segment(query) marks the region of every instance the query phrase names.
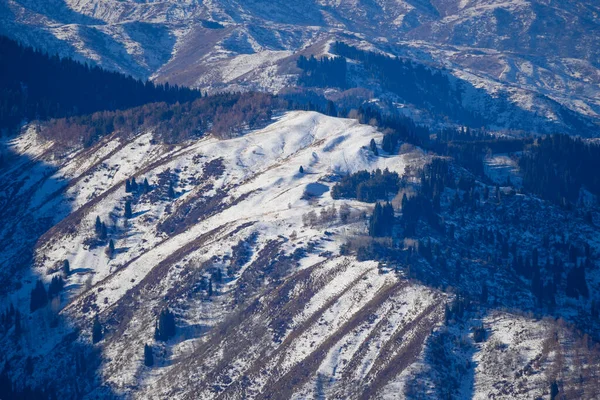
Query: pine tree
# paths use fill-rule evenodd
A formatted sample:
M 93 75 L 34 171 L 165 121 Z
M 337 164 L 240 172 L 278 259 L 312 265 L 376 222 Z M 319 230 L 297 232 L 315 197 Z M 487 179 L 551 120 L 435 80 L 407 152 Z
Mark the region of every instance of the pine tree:
M 164 309 L 160 314 L 157 320 L 155 328 L 155 339 L 157 340 L 166 341 L 175 335 L 176 328 L 174 314 L 168 309 Z
M 380 236 L 379 233 L 380 229 L 379 227 L 381 223 L 380 221 L 382 212 L 381 209 L 381 204 L 377 203 L 375 206 L 373 213 L 371 216 L 369 223 L 369 235 L 375 237 Z
M 145 343 L 144 348 L 144 365 L 148 367 L 152 367 L 154 364 L 154 358 L 153 354 L 152 347 Z
M 172 182 L 169 186 L 168 193 L 169 198 L 174 199 L 176 196 Z
M 62 273 L 65 278 L 69 276 L 70 274 L 70 264 L 68 260 L 64 260 L 62 269 Z
M 106 240 L 108 236 L 106 224 L 103 222 L 102 221 L 100 228 L 100 230 L 99 239 L 104 241 L 105 240 Z
M 98 316 L 97 314 L 94 318 L 93 322 L 92 331 L 92 342 L 95 344 L 102 340 L 103 336 L 103 330 L 99 320 Z
M 391 236 L 392 234 L 394 219 L 394 213 L 393 206 L 388 202 L 382 206 L 381 203 L 377 203 L 371 216 L 369 223 L 369 234 L 374 237 L 380 237 Z
M 31 292 L 30 303 L 30 311 L 33 312 L 40 308 L 46 306 L 48 299 L 46 290 L 44 285 L 42 281 L 38 280 L 35 287 Z
M 143 184 L 143 189 L 144 193 L 149 193 L 151 189 L 151 188 L 148 182 L 147 178 L 145 178 Z
M 333 101 L 329 100 L 327 103 L 326 108 L 326 115 L 332 116 L 335 117 L 337 116 L 337 111 L 335 105 Z
M 61 276 L 54 276 L 52 279 L 48 289 L 48 297 L 50 300 L 57 296 L 64 287 L 64 281 Z
M 124 217 L 128 219 L 130 219 L 132 216 L 132 212 L 131 203 L 130 201 L 126 201 L 125 206 Z
M 100 236 L 101 234 L 102 227 L 102 223 L 99 216 L 97 216 L 95 222 L 95 230 L 96 234 Z
M 374 139 L 371 139 L 370 144 L 369 146 L 371 151 L 372 151 L 375 156 L 378 156 L 378 151 L 376 143 Z
M 408 202 L 408 199 L 406 193 L 404 193 L 402 197 L 401 204 L 402 209 L 404 210 L 405 207 Z
M 106 253 L 109 258 L 112 258 L 114 254 L 115 250 L 114 240 L 110 239 L 109 243 L 106 249 Z
M 131 180 L 130 188 L 132 192 L 136 192 L 138 191 L 138 187 L 137 183 L 135 179 L 135 177 L 134 176 Z
M 544 304 L 543 303 L 544 287 L 542 282 L 541 275 L 539 270 L 538 270 L 534 272 L 532 279 L 532 285 L 531 290 L 534 296 L 536 297 L 539 308 L 540 307 Z
M 209 278 L 208 283 L 208 288 L 207 293 L 209 298 L 212 297 L 213 293 L 213 286 L 212 279 Z
M 300 166 L 299 168 L 299 172 L 300 174 L 304 174 L 304 170 L 303 166 Z
M 31 356 L 29 356 L 26 358 L 25 365 L 25 371 L 28 376 L 31 376 L 33 373 L 34 369 L 34 365 L 33 360 Z

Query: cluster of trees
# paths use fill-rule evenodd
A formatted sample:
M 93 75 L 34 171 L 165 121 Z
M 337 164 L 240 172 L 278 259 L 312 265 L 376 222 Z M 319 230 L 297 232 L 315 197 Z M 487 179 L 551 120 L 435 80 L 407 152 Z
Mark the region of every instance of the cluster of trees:
M 162 310 L 156 322 L 155 329 L 155 340 L 166 341 L 175 336 L 176 330 L 175 317 L 173 313 L 167 308 Z
M 35 286 L 30 293 L 30 311 L 33 312 L 44 307 L 55 298 L 58 296 L 65 286 L 65 281 L 62 276 L 67 277 L 70 273 L 70 266 L 68 260 L 64 260 L 63 265 L 61 269 L 61 273 L 53 276 L 47 290 L 42 280 L 38 280 Z
M 302 70 L 299 80 L 299 85 L 322 87 L 332 87 L 345 88 L 347 85 L 346 80 L 347 66 L 345 57 L 323 57 L 317 60 L 312 54 L 309 59 L 302 55 L 297 59 L 297 67 Z
M 14 129 L 24 120 L 46 119 L 88 114 L 102 110 L 113 110 L 130 108 L 153 102 L 164 102 L 168 103 L 189 102 L 202 96 L 201 91 L 165 84 L 155 84 L 149 81 L 141 81 L 125 75 L 80 63 L 68 58 L 62 58 L 29 48 L 0 35 L 0 131 Z
M 406 237 L 414 237 L 417 233 L 417 225 L 420 220 L 426 221 L 432 226 L 438 228 L 439 226 L 439 218 L 433 203 L 431 199 L 419 192 L 414 195 L 409 197 L 404 194 L 402 198 L 402 215 L 400 219 L 400 223 L 403 229 L 403 235 Z
M 472 129 L 468 127 L 462 127 L 457 129 L 453 128 L 444 128 L 439 131 L 436 135 L 436 141 L 443 142 L 468 142 L 477 141 L 494 140 L 495 136 L 483 129 Z
M 66 145 L 76 145 L 91 146 L 101 138 L 114 132 L 127 136 L 143 129 L 152 128 L 157 138 L 166 143 L 177 143 L 190 139 L 199 137 L 210 132 L 222 138 L 229 138 L 239 135 L 243 129 L 250 129 L 259 127 L 270 121 L 274 110 L 284 108 L 284 104 L 271 94 L 251 93 L 226 93 L 200 98 L 192 102 L 171 104 L 164 102 L 147 104 L 126 110 L 104 111 L 91 114 L 52 120 L 41 129 L 41 136 Z
M 151 191 L 151 187 L 146 177 L 141 185 L 138 185 L 135 179 L 135 177 L 134 176 L 131 180 L 127 179 L 126 181 L 126 185 L 125 187 L 126 193 L 136 193 L 140 192 L 147 193 Z
M 382 205 L 379 201 L 375 206 L 369 221 L 369 235 L 375 237 L 387 237 L 391 236 L 394 224 L 394 210 L 392 205 L 388 202 Z
M 109 239 L 108 234 L 108 230 L 106 224 L 97 215 L 95 222 L 95 239 L 91 239 L 91 242 L 94 246 L 107 244 L 105 252 L 109 258 L 112 258 L 115 252 L 115 244 L 112 238 Z M 131 215 L 127 216 L 127 211 L 131 212 L 131 206 L 129 203 L 129 211 L 126 204 L 125 217 L 130 219 Z
M 331 207 L 327 208 L 326 207 L 322 208 L 319 214 L 318 214 L 313 210 L 303 215 L 302 218 L 304 226 L 308 226 L 312 227 L 320 225 L 324 225 L 329 224 L 336 221 L 338 217 L 338 211 L 334 204 Z M 348 205 L 343 205 L 340 210 L 339 215 L 343 222 L 347 221 L 350 211 Z
M 557 134 L 538 139 L 521 158 L 519 163 L 523 179 L 523 185 L 524 189 L 545 199 L 561 205 L 576 204 L 579 199 L 581 187 L 596 195 L 600 195 L 600 176 L 596 173 L 600 168 L 600 145 L 594 142 L 590 142 L 571 136 Z
M 11 303 L 10 307 L 1 313 L 0 314 L 0 332 L 5 333 L 14 326 L 15 336 L 19 336 L 21 332 L 21 315 L 19 311 Z
M 30 294 L 30 311 L 33 312 L 41 308 L 45 307 L 48 303 L 48 294 L 45 287 L 44 283 L 40 280 L 38 280 L 35 287 L 32 290 Z
M 104 241 L 108 238 L 108 233 L 106 225 L 100 218 L 101 217 L 97 216 L 95 222 L 95 233 L 96 235 L 99 240 Z
M 487 155 L 497 153 L 512 153 L 521 152 L 526 146 L 532 142 L 532 138 L 515 139 L 500 137 L 494 137 L 481 133 L 481 139 L 475 134 L 471 133 L 471 137 L 465 137 L 461 140 L 452 140 L 450 133 L 439 136 L 435 140 L 428 143 L 426 148 L 440 155 L 452 158 L 456 163 L 478 176 L 484 177 L 484 160 Z M 449 129 L 445 132 L 453 132 L 451 131 L 461 132 L 462 130 L 455 130 Z
M 45 389 L 39 388 L 33 388 L 28 385 L 19 385 L 15 382 L 12 381 L 10 377 L 11 369 L 9 364 L 5 363 L 3 370 L 0 374 L 0 399 L 21 400 L 57 400 L 58 398 L 55 388 L 51 387 Z
M 461 88 L 451 82 L 446 71 L 432 69 L 426 66 L 407 59 L 394 58 L 378 53 L 362 50 L 341 42 L 336 42 L 333 47 L 333 51 L 340 56 L 361 62 L 367 72 L 387 90 L 400 96 L 409 103 L 425 108 L 437 113 L 445 115 L 473 126 L 483 126 L 486 122 L 484 118 L 469 111 L 462 104 Z
M 48 297 L 50 300 L 56 297 L 63 289 L 65 285 L 65 281 L 63 280 L 62 276 L 58 275 L 55 275 L 52 279 L 49 285 L 48 290 Z
M 331 195 L 335 199 L 343 199 L 341 198 L 355 199 L 365 202 L 373 203 L 379 200 L 387 200 L 391 195 L 395 195 L 398 191 L 400 187 L 400 176 L 395 172 L 390 172 L 387 168 L 383 171 L 379 169 L 372 172 L 361 171 L 343 177 L 332 189 Z
M 421 173 L 421 192 L 426 196 L 433 198 L 439 198 L 446 187 L 452 188 L 455 186 L 454 177 L 450 169 L 450 165 L 447 160 L 440 158 L 433 158 L 430 163 L 426 164 Z

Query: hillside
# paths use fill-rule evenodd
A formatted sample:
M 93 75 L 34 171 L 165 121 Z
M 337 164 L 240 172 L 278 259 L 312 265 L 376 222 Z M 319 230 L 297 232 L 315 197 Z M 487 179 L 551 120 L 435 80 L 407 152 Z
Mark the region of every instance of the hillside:
M 377 156 L 368 147 L 372 138 L 380 145 L 383 136 L 372 127 L 311 112 L 287 112 L 265 127 L 225 141 L 212 136 L 176 145 L 160 144 L 149 129 L 128 138 L 115 133 L 89 148 L 78 148 L 65 152 L 30 129 L 10 143 L 15 158 L 2 173 L 2 278 L 8 291 L 0 309 L 15 305 L 22 315 L 19 330 L 11 324 L 0 336 L 12 379 L 35 388 L 51 388 L 62 398 L 84 394 L 88 397 L 177 398 L 276 398 L 334 397 L 385 398 L 432 396 L 529 398 L 548 395 L 552 382 L 558 379 L 564 392 L 597 393 L 592 379 L 579 383 L 579 374 L 594 376 L 596 354 L 571 325 L 585 323 L 575 312 L 582 304 L 558 294 L 556 311 L 534 315 L 532 294 L 508 295 L 523 282 L 512 273 L 481 262 L 479 251 L 490 252 L 489 247 L 473 247 L 461 283 L 453 283 L 449 273 L 438 271 L 440 259 L 417 258 L 407 263 L 362 261 L 342 250 L 346 242 L 370 244 L 367 227 L 373 204 L 331 197 L 331 189 L 341 175 L 362 170 L 387 169 L 403 174 L 422 166 L 431 158 L 416 147 L 391 156 L 380 149 Z M 39 278 L 47 285 L 60 271 L 65 259 L 70 265 L 63 290 L 46 306 L 29 313 L 30 294 Z M 497 276 L 488 282 L 491 300 L 458 313 L 463 304 L 452 290 L 440 290 L 450 284 L 462 295 L 478 299 L 482 269 Z M 507 196 L 502 203 L 520 202 L 530 221 L 553 214 L 558 222 L 561 211 L 551 206 L 528 208 L 537 200 Z M 175 335 L 156 339 L 155 323 L 167 307 L 174 314 Z M 571 237 L 588 241 L 595 233 L 578 222 L 570 227 Z M 482 222 L 463 214 L 467 221 L 456 230 L 458 238 Z M 151 346 L 153 367 L 144 366 L 144 344 Z M 106 239 L 94 230 L 97 216 L 106 227 Z M 95 317 L 101 326 L 98 343 L 92 343 Z M 589 271 L 589 288 L 597 288 L 597 273 Z M 481 325 L 487 333 L 483 342 L 475 333 Z M 130 179 L 135 177 L 140 189 L 132 189 Z M 34 268 L 27 268 L 29 255 L 33 257 Z M 567 322 L 556 323 L 553 318 L 561 315 Z M 522 234 L 515 224 L 513 238 Z

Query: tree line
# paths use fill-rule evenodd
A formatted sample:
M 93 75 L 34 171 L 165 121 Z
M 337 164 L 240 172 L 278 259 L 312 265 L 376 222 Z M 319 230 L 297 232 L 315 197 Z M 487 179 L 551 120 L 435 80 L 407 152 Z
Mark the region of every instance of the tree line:
M 66 145 L 82 145 L 88 148 L 102 138 L 115 132 L 127 136 L 135 133 L 142 129 L 152 128 L 156 138 L 166 143 L 178 143 L 187 140 L 201 137 L 209 132 L 221 138 L 230 138 L 238 135 L 245 128 L 257 128 L 270 121 L 275 109 L 285 108 L 274 95 L 254 92 L 247 93 L 226 93 L 200 98 L 192 102 L 169 104 L 164 102 L 147 104 L 126 110 L 104 111 L 92 114 L 52 120 L 40 128 L 40 134 L 47 139 Z
M 9 131 L 18 127 L 23 121 L 42 120 L 88 114 L 103 110 L 121 110 L 153 102 L 164 102 L 168 104 L 188 102 L 203 96 L 200 91 L 187 88 L 138 80 L 120 73 L 107 71 L 99 67 L 81 63 L 69 58 L 63 58 L 24 46 L 4 36 L 0 36 L 0 131 Z

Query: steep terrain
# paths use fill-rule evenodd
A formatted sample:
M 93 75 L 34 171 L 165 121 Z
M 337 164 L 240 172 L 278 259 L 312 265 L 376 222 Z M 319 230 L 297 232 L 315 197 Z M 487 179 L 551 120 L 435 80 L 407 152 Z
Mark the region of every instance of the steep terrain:
M 561 381 L 560 392 L 598 395 L 593 379 L 579 380 L 597 374 L 596 354 L 570 324 L 584 322 L 577 314 L 587 305 L 559 295 L 557 314 L 526 314 L 534 301 L 515 274 L 485 261 L 489 246 L 474 246 L 460 285 L 466 293 L 479 293 L 476 277 L 489 276 L 490 306 L 475 307 L 461 317 L 449 313 L 456 303 L 449 275 L 419 260 L 390 266 L 374 261 L 362 261 L 342 250 L 347 241 L 368 243 L 367 226 L 373 205 L 353 200 L 333 200 L 330 189 L 344 174 L 379 168 L 408 174 L 425 164 L 431 157 L 416 147 L 404 147 L 400 155 L 369 150 L 371 138 L 380 146 L 383 135 L 373 127 L 312 112 L 287 112 L 265 127 L 225 141 L 212 136 L 176 145 L 161 144 L 149 130 L 128 137 L 117 132 L 89 148 L 67 150 L 41 138 L 34 125 L 10 143 L 13 156 L 1 173 L 0 271 L 4 283 L 1 310 L 13 304 L 22 315 L 19 327 L 13 326 L 0 334 L 3 361 L 9 361 L 11 377 L 21 385 L 55 389 L 60 397 L 193 398 L 440 398 L 548 398 L 552 382 Z M 63 291 L 46 306 L 30 312 L 30 294 L 39 278 L 47 285 L 60 272 L 65 259 L 71 265 Z M 561 222 L 560 211 L 533 198 L 512 195 L 502 203 L 549 223 L 548 213 Z M 155 336 L 160 313 L 168 308 L 175 315 L 175 335 L 164 340 Z M 461 235 L 483 222 L 460 213 L 446 216 Z M 594 243 L 594 230 L 576 220 L 569 227 L 572 236 Z M 522 243 L 532 239 L 530 226 L 515 225 L 513 236 Z M 145 366 L 144 344 L 150 345 L 154 366 Z M 97 216 L 106 228 L 105 238 L 95 227 Z M 101 336 L 94 340 L 94 318 L 99 322 Z M 598 287 L 596 275 L 589 273 L 590 289 Z M 553 317 L 561 315 L 570 322 L 556 322 Z M 506 209 L 489 201 L 486 207 Z M 135 177 L 140 190 L 130 188 Z M 535 229 L 547 229 L 540 221 Z
M 454 75 L 487 92 L 494 98 L 507 98 L 522 109 L 568 127 L 573 119 L 563 114 L 569 109 L 597 125 L 600 107 L 598 89 L 600 81 L 598 42 L 598 6 L 595 1 L 515 0 L 502 2 L 482 0 L 407 0 L 347 1 L 303 0 L 298 2 L 224 1 L 174 1 L 56 0 L 41 3 L 28 0 L 1 0 L 0 5 L 0 32 L 44 49 L 84 59 L 137 76 L 212 90 L 258 89 L 276 92 L 297 81 L 295 60 L 299 54 L 327 55 L 329 42 L 338 39 L 370 49 L 406 57 L 430 64 L 435 68 L 445 67 Z M 497 127 L 504 130 L 511 125 L 503 120 Z M 490 107 L 477 100 L 479 109 Z M 386 93 L 374 93 L 378 97 Z

